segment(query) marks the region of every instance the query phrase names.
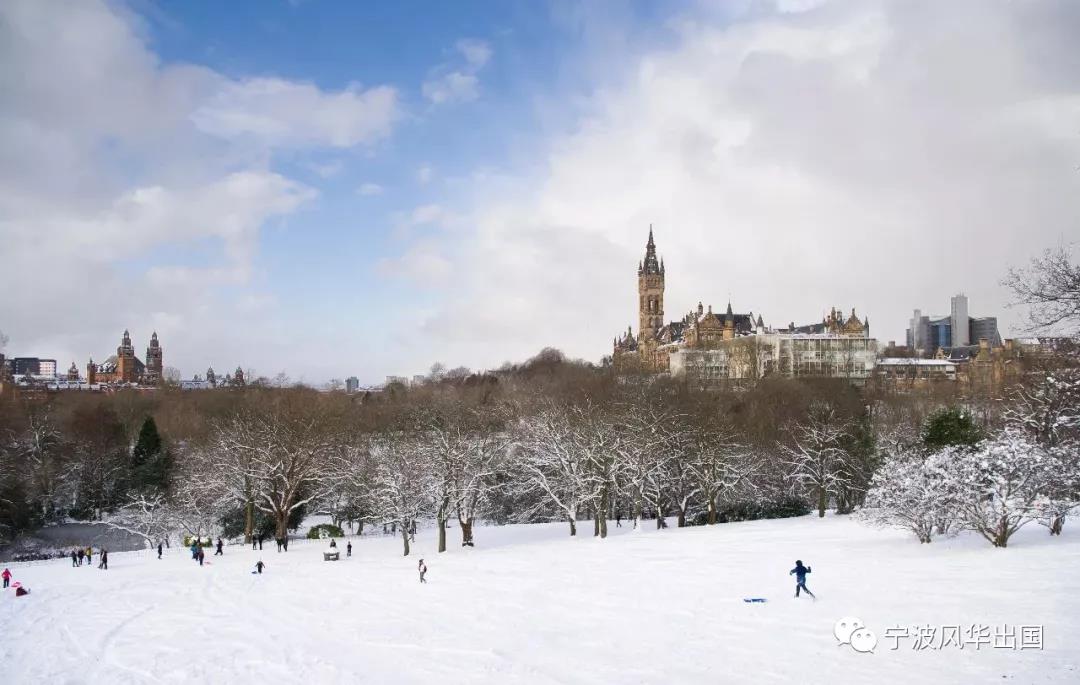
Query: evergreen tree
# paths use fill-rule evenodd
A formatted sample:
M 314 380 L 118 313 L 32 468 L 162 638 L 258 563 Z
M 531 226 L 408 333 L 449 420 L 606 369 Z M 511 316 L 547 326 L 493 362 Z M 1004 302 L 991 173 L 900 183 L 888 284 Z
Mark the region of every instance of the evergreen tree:
M 170 458 L 157 429 L 156 424 L 152 416 L 147 416 L 141 428 L 137 442 L 132 453 L 131 468 L 131 480 L 133 488 L 137 490 L 143 490 L 164 491 L 168 485 L 170 466 Z
M 928 418 L 923 434 L 923 443 L 929 450 L 937 450 L 945 447 L 956 446 L 975 446 L 982 438 L 982 431 L 976 426 L 970 413 L 958 408 L 952 407 L 938 410 Z

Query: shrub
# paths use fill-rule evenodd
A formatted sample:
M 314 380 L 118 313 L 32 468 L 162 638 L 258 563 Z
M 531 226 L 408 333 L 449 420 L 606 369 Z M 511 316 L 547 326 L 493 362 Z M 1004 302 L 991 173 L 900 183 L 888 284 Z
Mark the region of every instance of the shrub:
M 802 516 L 811 513 L 811 508 L 805 499 L 795 496 L 785 496 L 778 499 L 754 502 L 750 501 L 731 502 L 720 505 L 717 512 L 717 521 L 721 523 L 756 520 L 788 518 Z M 693 520 L 693 525 L 704 525 L 707 519 L 707 512 L 701 511 Z
M 340 527 L 329 524 L 318 524 L 309 530 L 306 537 L 309 539 L 319 539 L 323 537 L 343 537 L 344 533 Z M 326 535 L 322 535 L 322 531 L 326 531 Z

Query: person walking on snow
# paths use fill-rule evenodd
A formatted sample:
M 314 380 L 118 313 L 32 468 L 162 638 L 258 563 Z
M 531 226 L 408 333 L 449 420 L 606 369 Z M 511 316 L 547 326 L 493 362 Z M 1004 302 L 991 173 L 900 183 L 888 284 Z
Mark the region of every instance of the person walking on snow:
M 352 551 L 352 546 L 351 541 L 347 543 L 347 558 L 352 556 L 351 555 Z
M 263 534 L 259 534 L 258 539 L 258 548 L 260 552 L 263 548 L 263 544 L 264 536 Z
M 3 588 L 6 589 L 9 587 L 10 581 L 12 575 L 9 569 L 5 568 L 1 575 L 2 575 L 3 584 Z
M 158 560 L 162 559 L 163 548 L 162 543 L 159 542 L 159 545 L 157 546 Z
M 418 566 L 419 577 L 420 583 L 426 583 L 425 575 L 427 571 L 427 568 L 425 564 L 423 559 L 419 559 Z
M 264 562 L 261 560 L 259 560 L 256 565 L 256 569 L 258 574 L 262 574 L 263 569 L 265 566 Z
M 88 546 L 86 550 L 86 559 L 87 567 L 90 567 L 92 563 L 92 557 L 93 551 L 91 546 Z
M 107 554 L 107 550 L 103 549 L 102 548 L 100 556 L 100 562 L 98 568 L 104 570 L 108 570 Z
M 223 557 L 223 542 L 220 536 L 217 540 L 216 547 L 215 556 L 222 555 Z
M 71 559 L 73 568 L 78 566 L 78 561 L 77 552 L 73 549 L 70 554 Z
M 252 549 L 254 552 L 257 548 L 257 537 L 253 535 L 251 538 Z
M 622 515 L 621 517 L 621 512 L 616 512 L 616 517 L 615 515 L 616 521 L 616 525 L 617 527 L 621 527 L 621 521 Z
M 205 558 L 205 554 L 204 549 L 200 547 L 198 551 L 198 562 L 200 566 L 203 566 L 203 563 Z
M 78 566 L 82 566 L 82 563 L 85 556 L 85 549 L 79 548 L 77 552 Z
M 799 597 L 800 590 L 811 596 L 811 598 L 816 599 L 816 597 L 806 586 L 806 575 L 811 572 L 811 568 L 803 565 L 802 560 L 796 560 L 796 566 L 789 573 L 789 575 L 796 575 L 797 583 L 795 593 L 795 598 Z

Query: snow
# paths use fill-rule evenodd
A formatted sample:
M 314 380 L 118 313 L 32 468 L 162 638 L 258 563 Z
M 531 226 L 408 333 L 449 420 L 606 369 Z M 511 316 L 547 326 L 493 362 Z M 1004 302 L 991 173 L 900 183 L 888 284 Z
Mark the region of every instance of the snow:
M 111 683 L 665 683 L 709 682 L 812 683 L 1080 682 L 1080 529 L 1072 519 L 1059 539 L 1032 525 L 1018 532 L 1007 549 L 996 549 L 971 533 L 921 546 L 906 532 L 872 529 L 846 517 L 808 517 L 657 531 L 611 526 L 609 540 L 593 539 L 591 523 L 581 522 L 578 539 L 569 538 L 566 523 L 476 529 L 476 548 L 434 553 L 435 531 L 422 528 L 410 557 L 401 557 L 401 540 L 390 536 L 353 538 L 353 558 L 323 563 L 324 540 L 292 540 L 288 554 L 234 545 L 199 568 L 186 550 L 174 548 L 160 562 L 152 551 L 110 554 L 110 570 L 71 568 L 67 561 L 8 565 L 32 594 L 17 599 L 9 589 L 0 596 L 0 671 L 6 684 L 50 682 Z M 926 625 L 1044 625 L 1044 650 L 949 648 L 914 651 L 909 640 L 896 652 L 884 636 L 887 627 Z M 860 653 L 837 642 L 832 630 L 838 618 L 859 617 L 879 638 L 875 653 Z M 797 557 L 813 568 L 807 583 L 820 599 L 793 598 L 794 580 L 787 574 Z M 429 568 L 427 585 L 419 585 L 415 566 L 422 557 Z M 250 574 L 259 558 L 268 563 L 263 576 Z M 744 603 L 748 597 L 767 597 L 768 603 Z M 461 531 L 450 529 L 451 546 Z

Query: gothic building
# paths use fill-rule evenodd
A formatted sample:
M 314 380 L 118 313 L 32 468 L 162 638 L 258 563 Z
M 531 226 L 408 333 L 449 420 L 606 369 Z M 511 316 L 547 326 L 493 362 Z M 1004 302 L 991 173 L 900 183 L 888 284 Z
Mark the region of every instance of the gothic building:
M 729 301 L 725 312 L 717 313 L 699 302 L 696 308 L 677 320 L 664 322 L 665 265 L 657 255 L 651 226 L 644 256 L 638 267 L 639 331 L 635 337 L 631 327 L 613 341 L 613 365 L 618 373 L 668 373 L 707 382 L 760 378 L 768 375 L 838 377 L 860 380 L 867 378 L 874 369 L 877 342 L 869 337 L 869 321 L 860 319 L 853 310 L 848 318 L 835 306 L 819 323 L 802 326 L 791 325 L 784 329 L 768 329 L 760 313 L 735 313 Z
M 700 301 L 696 308 L 677 320 L 664 322 L 665 267 L 663 260 L 658 258 L 651 225 L 644 259 L 638 267 L 639 319 L 639 334 L 635 337 L 630 326 L 624 336 L 615 338 L 613 345 L 613 363 L 619 372 L 643 371 L 648 373 L 665 372 L 670 369 L 670 355 L 680 349 L 711 349 L 724 341 L 765 331 L 762 316 L 751 313 L 735 313 L 729 302 L 725 314 L 714 313 L 711 306 L 706 309 Z
M 115 355 L 108 358 L 101 364 L 95 364 L 92 357 L 87 366 L 87 380 L 90 385 L 103 384 L 120 384 L 159 385 L 163 377 L 163 362 L 162 351 L 155 331 L 152 336 L 145 357 L 145 363 L 135 356 L 135 349 L 132 343 L 129 332 L 125 330 L 120 344 Z

